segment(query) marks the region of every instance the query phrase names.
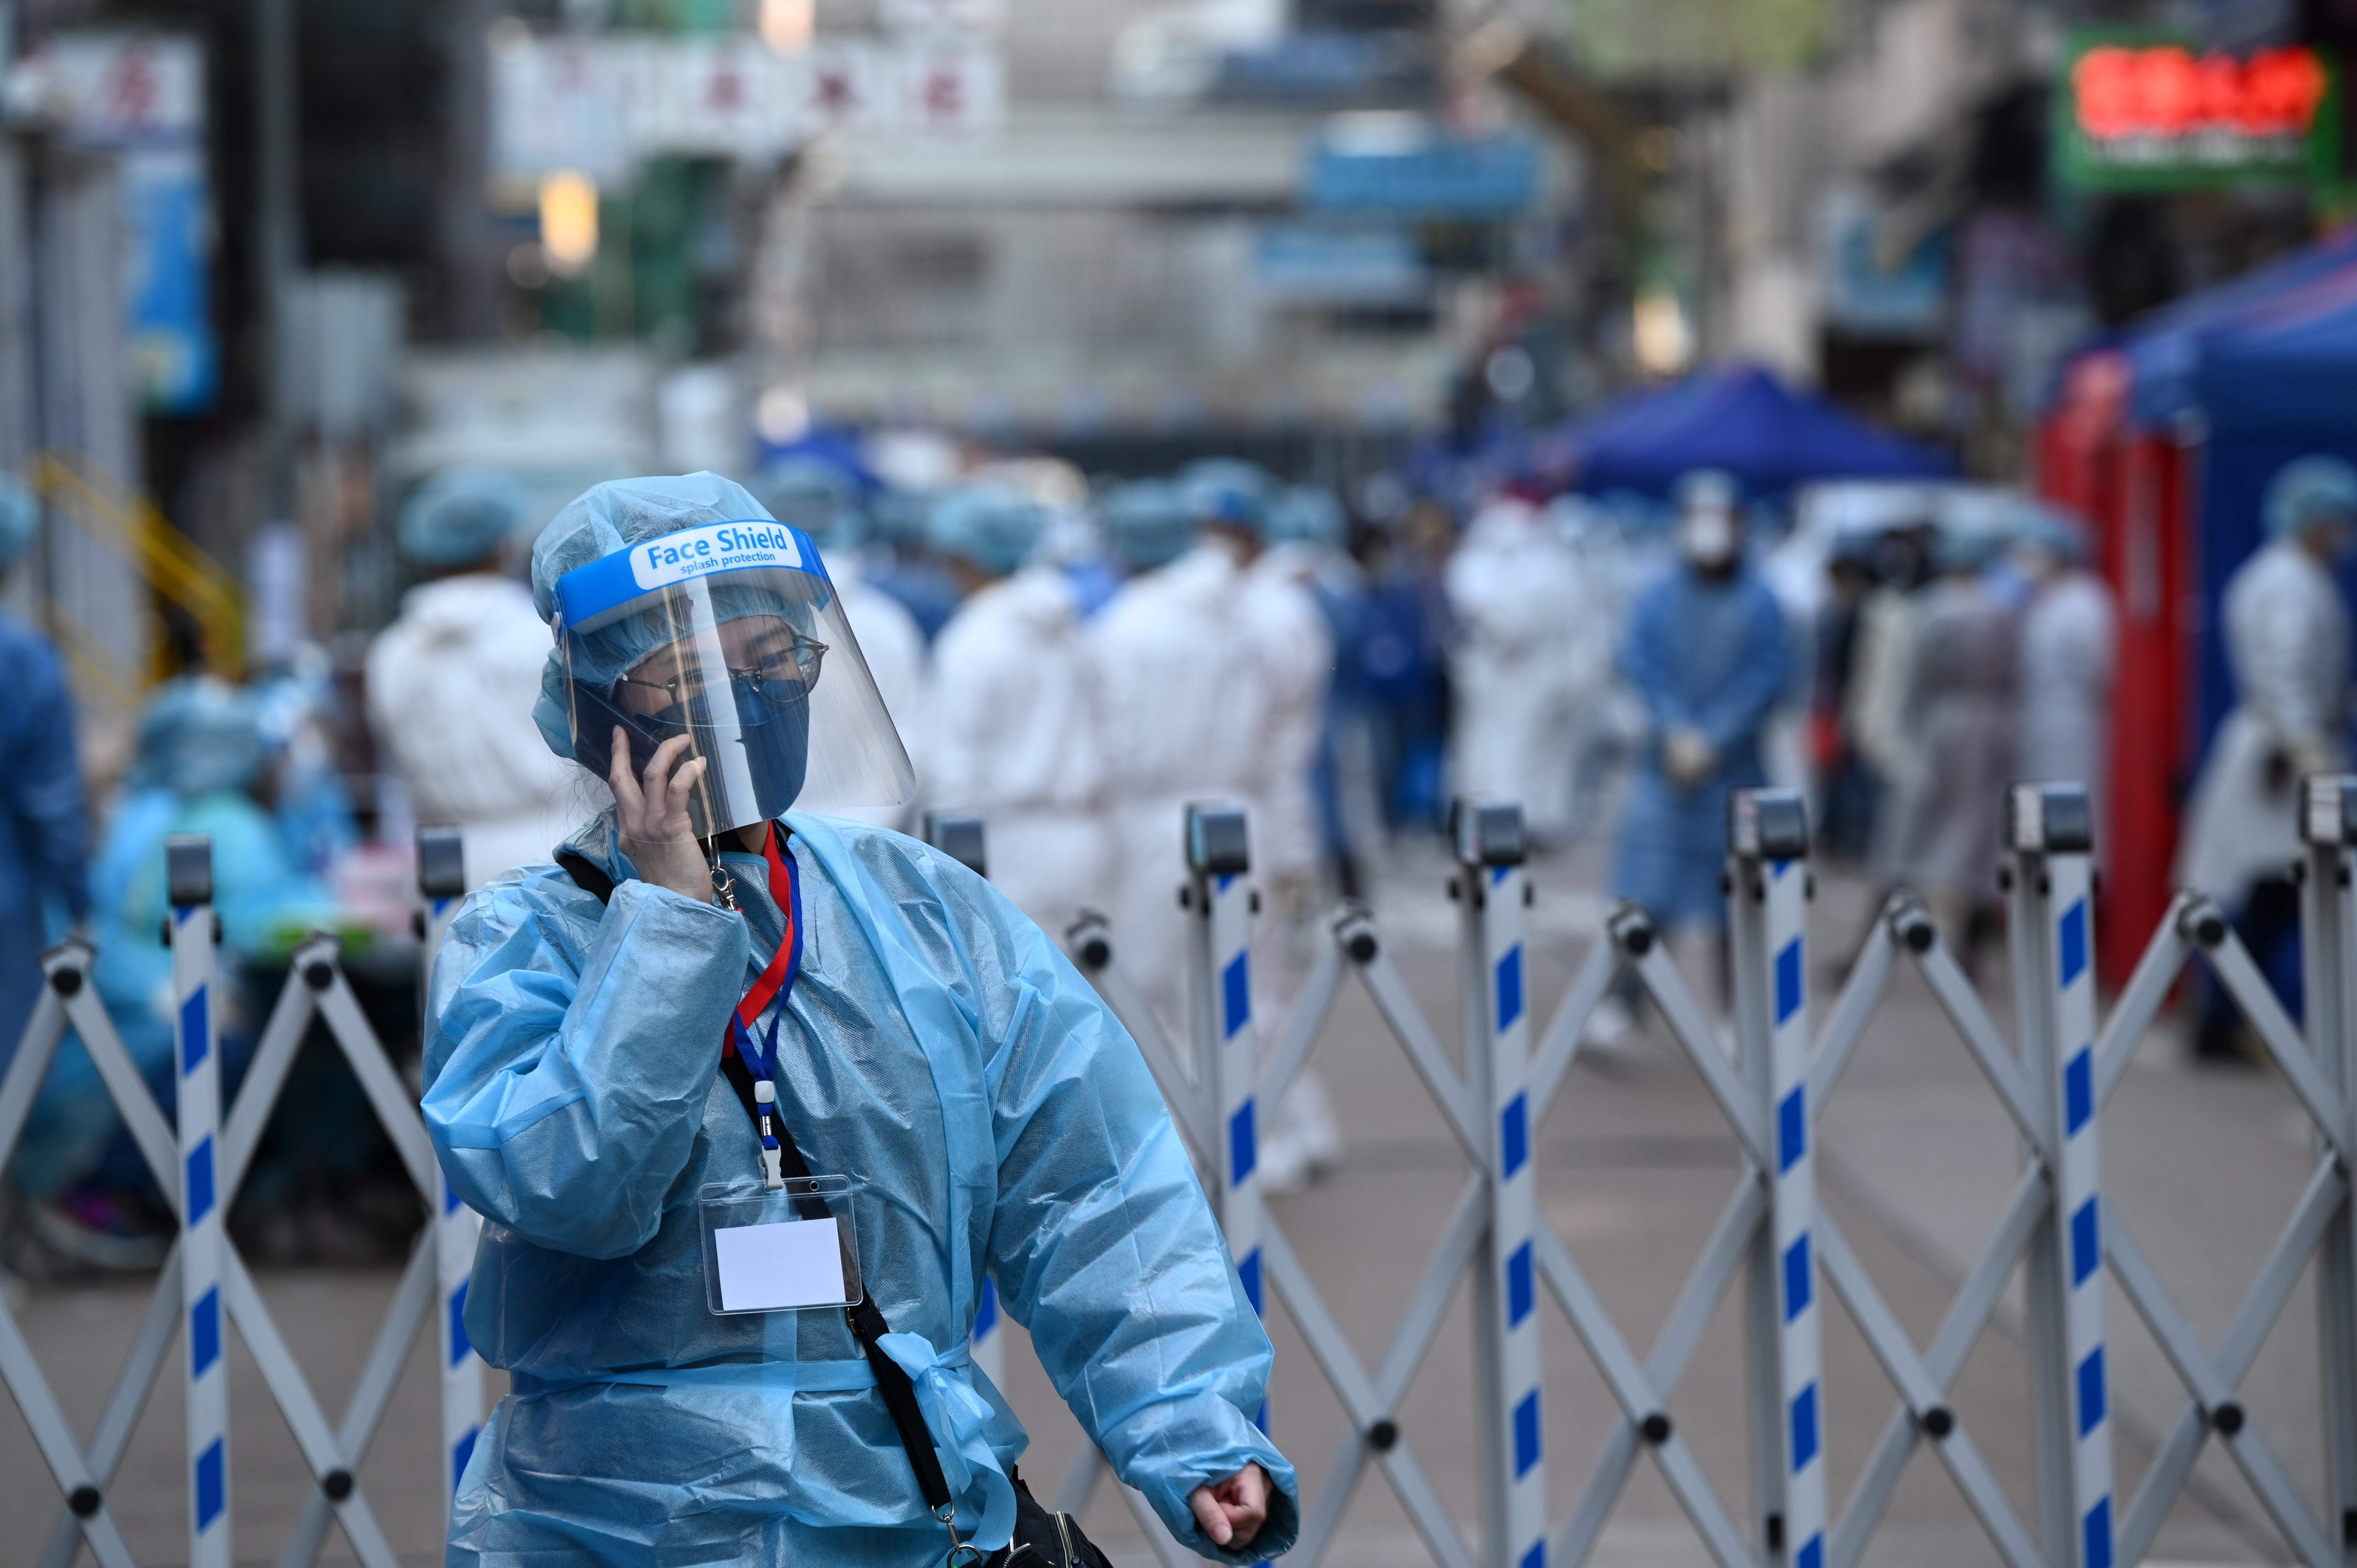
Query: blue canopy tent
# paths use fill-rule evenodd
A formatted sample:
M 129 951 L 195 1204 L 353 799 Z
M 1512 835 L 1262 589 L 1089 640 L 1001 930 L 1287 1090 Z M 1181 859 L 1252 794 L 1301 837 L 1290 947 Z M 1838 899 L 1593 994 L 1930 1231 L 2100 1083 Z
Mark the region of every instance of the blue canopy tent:
M 2263 499 L 2266 488 L 2285 464 L 2309 453 L 2328 453 L 2357 464 L 2357 245 L 2345 240 L 2331 247 L 2336 264 L 2240 309 L 2200 335 L 2194 346 L 2189 403 L 2201 413 L 2208 434 L 2201 451 L 2195 547 L 2205 627 L 2218 626 L 2224 586 L 2235 570 L 2265 542 Z M 2198 715 L 2204 751 L 2235 694 L 2222 637 L 2201 639 Z M 2340 573 L 2344 596 L 2357 603 L 2357 563 L 2344 563 Z
M 1573 487 L 1587 493 L 1630 491 L 1655 498 L 1667 497 L 1681 476 L 1699 468 L 1728 471 L 1754 495 L 1778 495 L 1807 482 L 1836 478 L 1927 478 L 1951 476 L 1955 466 L 1946 453 L 1881 431 L 1824 399 L 1793 391 L 1763 367 L 1738 365 L 1698 373 L 1668 388 L 1631 396 L 1550 434 L 1544 445 L 1566 456 Z
M 2357 228 L 2352 228 L 2223 284 L 2182 298 L 2137 322 L 2111 346 L 2125 353 L 2132 369 L 2129 422 L 2143 428 L 2161 428 L 2198 406 L 2203 395 L 2196 386 L 2212 337 L 2255 318 L 2263 318 L 2287 299 L 2357 267 Z

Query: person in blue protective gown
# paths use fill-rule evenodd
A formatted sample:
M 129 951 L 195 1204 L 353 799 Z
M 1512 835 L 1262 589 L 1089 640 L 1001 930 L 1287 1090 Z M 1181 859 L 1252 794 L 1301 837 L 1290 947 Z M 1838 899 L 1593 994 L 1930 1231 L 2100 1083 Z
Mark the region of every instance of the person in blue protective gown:
M 908 789 L 909 770 L 810 540 L 768 520 L 740 487 L 706 474 L 600 484 L 557 515 L 534 550 L 534 592 L 559 631 L 536 717 L 552 747 L 607 777 L 616 805 L 571 838 L 562 866 L 522 867 L 471 895 L 451 926 L 430 980 L 423 1112 L 454 1191 L 488 1218 L 465 1310 L 474 1347 L 514 1379 L 470 1455 L 452 1512 L 451 1563 L 517 1565 L 552 1561 L 907 1564 L 998 1558 L 1017 1513 L 1009 1473 L 1027 1438 L 965 1347 L 988 1278 L 1090 1437 L 1189 1547 L 1222 1562 L 1260 1562 L 1290 1547 L 1298 1525 L 1295 1473 L 1250 1419 L 1264 1399 L 1270 1348 L 1135 1046 L 1048 938 L 984 880 L 917 841 L 811 811 Z M 708 1305 L 699 1193 L 710 1184 L 759 1192 L 776 1167 L 748 1104 L 773 1106 L 811 1171 L 857 1180 L 856 1253 L 866 1297 L 892 1331 L 858 1337 L 840 1308 L 719 1316 Z M 880 1363 L 913 1382 L 922 1426 L 903 1443 L 877 1380 Z M 948 1533 L 920 1489 L 916 1455 L 927 1441 L 951 1493 Z
M 1621 650 L 1619 670 L 1643 706 L 1651 725 L 1630 781 L 1620 834 L 1613 891 L 1645 907 L 1672 938 L 1720 932 L 1726 920 L 1720 882 L 1726 848 L 1726 813 L 1731 790 L 1764 784 L 1760 733 L 1791 678 L 1790 636 L 1773 593 L 1745 564 L 1734 487 L 1720 475 L 1698 473 L 1681 482 L 1676 566 L 1640 596 Z
M 215 893 L 226 962 L 278 957 L 307 929 L 334 921 L 334 908 L 324 888 L 295 867 L 278 823 L 252 793 L 269 758 L 262 719 L 250 694 L 211 677 L 184 677 L 161 687 L 141 717 L 136 757 L 92 866 L 94 895 L 89 930 L 98 950 L 91 979 L 121 1041 L 167 1112 L 173 1106 L 173 971 L 161 934 L 168 911 L 165 841 L 176 833 L 202 833 L 212 839 Z M 134 1266 L 153 1198 L 141 1160 L 124 1134 L 115 1105 L 80 1041 L 70 1036 L 59 1047 L 7 1173 L 29 1202 L 53 1206 L 41 1223 L 45 1236 L 82 1262 Z M 246 1020 L 226 1019 L 221 1047 L 233 1083 L 251 1037 Z
M 0 612 L 0 741 L 6 760 L 0 768 L 0 1073 L 12 1059 L 43 983 L 38 955 L 68 923 L 82 920 L 90 906 L 84 863 L 87 842 L 82 780 L 74 737 L 74 709 L 57 650 L 38 631 L 11 616 Z M 0 577 L 30 550 L 38 532 L 40 507 L 35 496 L 15 478 L 0 473 Z

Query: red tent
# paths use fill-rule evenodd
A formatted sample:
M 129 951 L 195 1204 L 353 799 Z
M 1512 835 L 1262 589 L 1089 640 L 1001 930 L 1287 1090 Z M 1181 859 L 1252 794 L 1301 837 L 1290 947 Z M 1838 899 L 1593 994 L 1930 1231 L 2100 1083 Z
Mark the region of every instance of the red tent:
M 2112 736 L 2105 881 L 2098 908 L 2098 968 L 2107 984 L 2123 983 L 2172 897 L 2179 803 L 2195 758 L 2189 690 L 2194 634 L 2189 476 L 2198 449 L 2169 434 L 2138 428 L 2127 418 L 2132 373 L 2125 353 L 2108 350 L 2083 356 L 2068 371 L 2061 397 L 2040 428 L 2036 457 L 2039 493 L 2085 519 L 2092 532 L 2093 563 L 2112 587 L 2119 612 L 2118 671 Z

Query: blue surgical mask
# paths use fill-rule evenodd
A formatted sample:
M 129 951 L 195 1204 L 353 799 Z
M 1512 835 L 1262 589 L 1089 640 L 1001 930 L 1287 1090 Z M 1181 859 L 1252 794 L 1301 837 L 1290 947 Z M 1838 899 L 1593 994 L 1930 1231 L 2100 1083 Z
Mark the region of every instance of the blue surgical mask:
M 797 682 L 737 680 L 730 682 L 734 724 L 720 723 L 710 714 L 706 698 L 674 703 L 650 714 L 626 712 L 608 692 L 576 682 L 574 698 L 581 719 L 577 759 L 604 777 L 610 768 L 610 729 L 619 725 L 629 737 L 633 772 L 643 772 L 661 746 L 682 734 L 691 735 L 691 755 L 715 759 L 688 805 L 696 833 L 703 837 L 748 822 L 773 820 L 788 810 L 801 792 L 807 771 L 810 723 L 809 689 Z M 731 777 L 749 780 L 750 800 L 706 798 L 726 793 Z M 717 765 L 724 746 L 742 747 L 743 770 Z

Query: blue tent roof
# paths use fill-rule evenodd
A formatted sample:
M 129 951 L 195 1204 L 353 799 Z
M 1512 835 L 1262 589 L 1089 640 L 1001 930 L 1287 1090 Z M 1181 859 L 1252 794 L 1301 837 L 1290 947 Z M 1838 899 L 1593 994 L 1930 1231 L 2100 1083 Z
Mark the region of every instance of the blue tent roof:
M 2357 434 L 2357 262 L 2284 295 L 2204 336 L 2193 381 L 2194 395 L 2212 428 L 2338 436 L 2344 441 Z
M 1699 468 L 1726 469 L 1755 495 L 1776 494 L 1812 481 L 1836 478 L 1912 478 L 1952 475 L 1953 461 L 1936 449 L 1888 434 L 1821 398 L 1796 392 L 1762 367 L 1740 365 L 1701 372 L 1666 389 L 1632 395 L 1552 434 L 1545 445 L 1567 453 L 1575 487 L 1593 494 L 1624 489 L 1665 498 L 1681 476 Z
M 2197 387 L 2210 343 L 2217 335 L 2253 321 L 2268 319 L 2278 307 L 2357 269 L 2357 227 L 2352 227 L 2222 285 L 2180 299 L 2135 324 L 2116 345 L 2129 359 L 2133 372 L 2129 418 L 2143 427 L 2165 424 L 2197 407 L 2204 399 Z

